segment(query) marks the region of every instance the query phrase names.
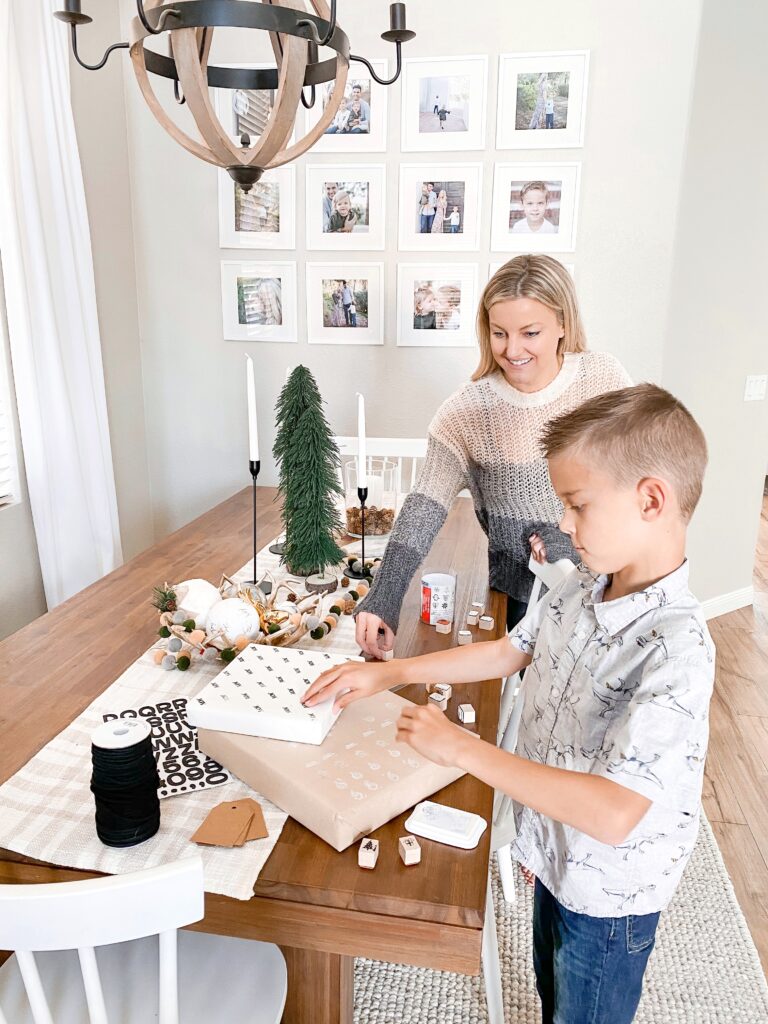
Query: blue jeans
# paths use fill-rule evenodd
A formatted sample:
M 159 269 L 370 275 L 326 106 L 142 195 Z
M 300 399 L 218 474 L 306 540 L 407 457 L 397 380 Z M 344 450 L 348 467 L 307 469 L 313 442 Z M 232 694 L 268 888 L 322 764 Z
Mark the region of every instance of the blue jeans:
M 542 1004 L 542 1024 L 631 1024 L 639 1002 L 646 965 L 654 945 L 659 913 L 612 918 L 599 918 L 573 912 L 563 907 L 537 878 L 535 885 L 533 928 L 534 965 L 537 988 Z

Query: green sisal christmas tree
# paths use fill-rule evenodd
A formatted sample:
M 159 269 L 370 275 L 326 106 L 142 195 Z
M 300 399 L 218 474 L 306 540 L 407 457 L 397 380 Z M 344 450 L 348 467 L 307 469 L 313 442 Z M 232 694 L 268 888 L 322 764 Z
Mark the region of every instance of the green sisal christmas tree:
M 333 534 L 342 530 L 342 521 L 333 497 L 343 493 L 339 480 L 340 455 L 322 408 L 322 399 L 312 374 L 306 367 L 299 365 L 292 372 L 282 390 L 277 403 L 277 433 L 272 453 L 279 465 L 279 490 L 283 498 L 283 519 L 285 530 L 284 560 L 292 574 L 307 575 L 321 571 L 343 559 L 344 553 L 335 542 Z

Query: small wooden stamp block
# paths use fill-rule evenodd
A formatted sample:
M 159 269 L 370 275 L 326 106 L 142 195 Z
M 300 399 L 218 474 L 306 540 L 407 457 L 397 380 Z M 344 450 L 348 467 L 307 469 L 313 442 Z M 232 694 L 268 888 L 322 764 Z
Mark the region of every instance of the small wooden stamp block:
M 437 706 L 442 711 L 447 711 L 448 698 L 439 692 L 435 691 L 430 694 L 428 699 L 430 704 Z
M 436 683 L 432 688 L 432 692 L 442 694 L 446 699 L 450 700 L 452 696 L 452 685 L 445 683 Z
M 464 725 L 476 723 L 476 715 L 475 710 L 472 704 L 467 703 L 458 705 L 458 718 Z
M 368 838 L 366 838 L 361 841 L 358 853 L 358 863 L 359 867 L 369 869 L 375 868 L 379 853 L 379 841 Z
M 479 619 L 479 612 L 476 610 L 470 610 L 467 616 L 467 626 L 477 626 Z
M 459 646 L 460 645 L 464 645 L 472 643 L 472 635 L 469 630 L 463 629 L 465 630 L 459 630 L 457 636 Z
M 489 615 L 482 615 L 479 619 L 479 628 L 483 630 L 491 630 L 494 628 L 495 622 L 493 617 Z
M 398 844 L 400 857 L 405 865 L 408 866 L 419 863 L 421 859 L 421 847 L 417 840 L 411 836 L 406 836 L 399 839 Z
M 391 661 L 394 657 L 394 650 L 387 650 L 382 652 L 382 661 Z
M 436 622 L 436 632 L 443 634 L 450 634 L 452 630 L 452 621 L 445 619 L 441 619 Z
M 478 616 L 483 615 L 485 610 L 483 602 L 471 602 L 470 612 L 477 612 Z

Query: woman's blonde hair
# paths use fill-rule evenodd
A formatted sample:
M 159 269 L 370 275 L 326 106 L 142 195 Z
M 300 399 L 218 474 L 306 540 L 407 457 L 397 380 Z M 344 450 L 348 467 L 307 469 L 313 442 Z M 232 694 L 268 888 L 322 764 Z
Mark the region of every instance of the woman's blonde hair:
M 489 375 L 498 369 L 491 347 L 489 312 L 492 306 L 500 302 L 520 298 L 528 298 L 541 302 L 553 311 L 564 330 L 564 334 L 558 345 L 558 355 L 568 352 L 581 352 L 586 350 L 587 344 L 572 277 L 558 260 L 543 254 L 517 256 L 506 263 L 495 273 L 486 286 L 480 300 L 477 316 L 477 332 L 480 350 L 480 362 L 471 379 L 476 380 Z

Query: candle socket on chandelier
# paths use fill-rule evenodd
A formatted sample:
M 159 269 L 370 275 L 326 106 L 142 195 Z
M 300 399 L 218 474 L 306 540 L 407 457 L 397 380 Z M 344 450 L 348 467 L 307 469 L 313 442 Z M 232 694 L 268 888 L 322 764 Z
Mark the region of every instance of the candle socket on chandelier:
M 368 486 L 364 487 L 358 487 L 357 492 L 360 504 L 361 512 L 361 555 L 360 559 L 361 569 L 358 573 L 350 566 L 345 572 L 348 577 L 363 580 L 369 580 L 370 574 L 365 572 L 365 509 L 368 493 Z

